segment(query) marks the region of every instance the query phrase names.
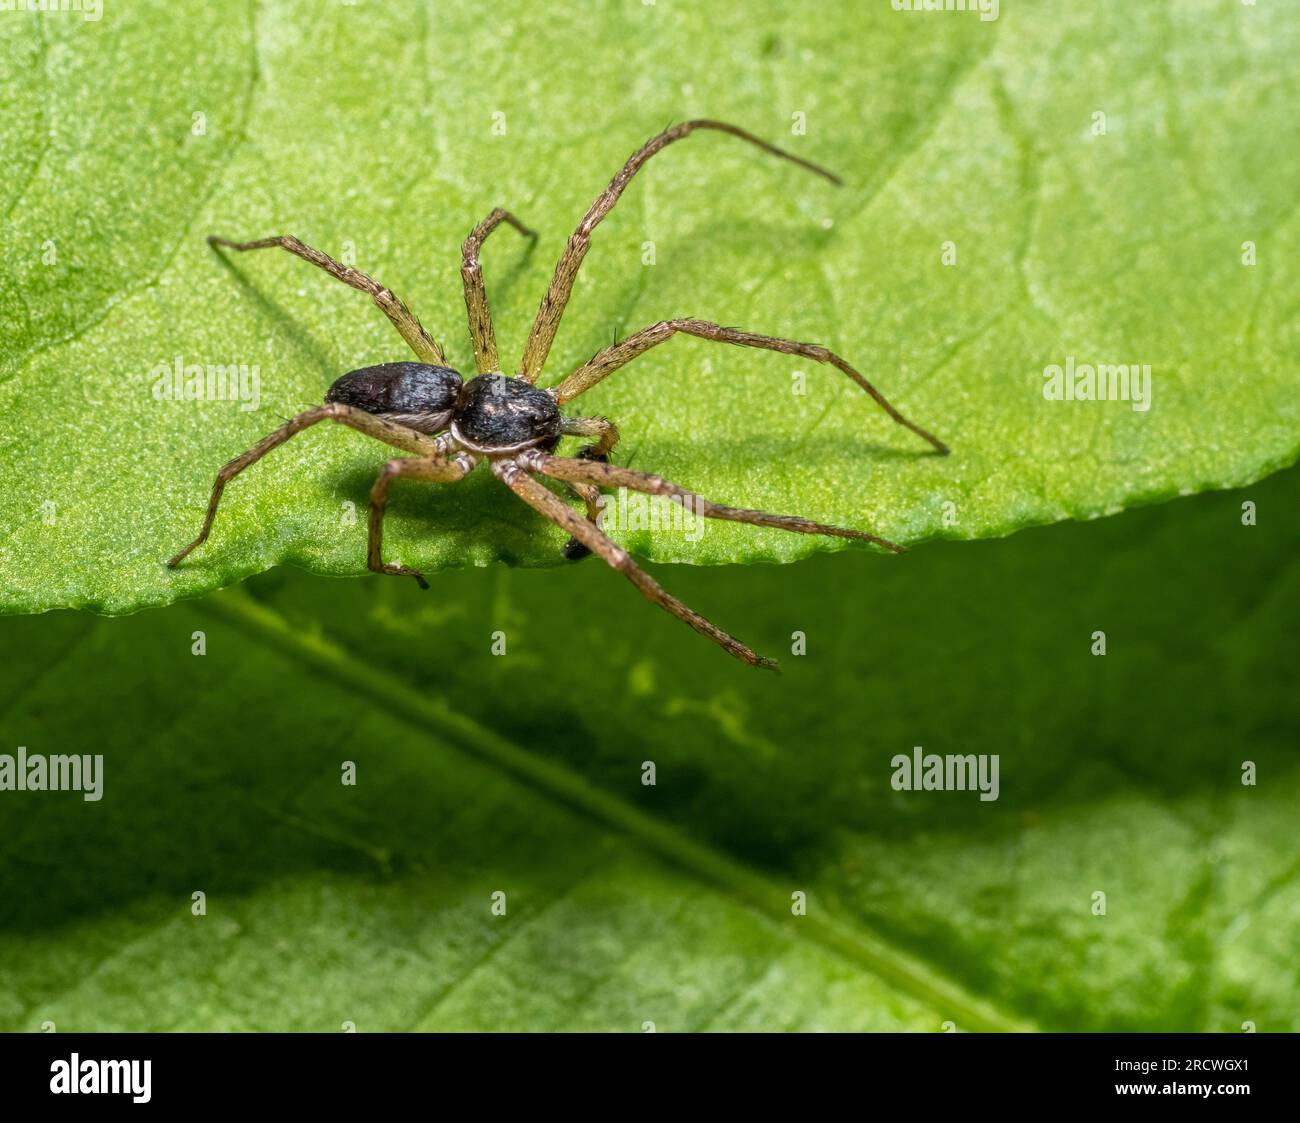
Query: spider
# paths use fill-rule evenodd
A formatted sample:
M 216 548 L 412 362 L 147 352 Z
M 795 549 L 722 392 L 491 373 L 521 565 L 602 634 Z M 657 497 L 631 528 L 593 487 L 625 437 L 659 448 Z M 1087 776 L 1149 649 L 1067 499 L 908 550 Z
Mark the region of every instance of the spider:
M 484 240 L 504 222 L 531 239 L 537 236 L 511 213 L 497 207 L 464 239 L 460 271 L 478 375 L 467 380 L 447 365 L 443 350 L 391 289 L 288 234 L 242 242 L 211 236 L 210 245 L 238 251 L 280 247 L 372 297 L 419 359 L 365 367 L 343 375 L 327 391 L 324 404 L 298 414 L 219 470 L 199 535 L 167 562 L 174 568 L 208 538 L 225 486 L 242 471 L 308 427 L 327 420 L 343 424 L 411 455 L 387 462 L 370 492 L 367 564 L 372 572 L 413 577 L 423 589 L 429 587 L 419 571 L 382 560 L 383 521 L 391 487 L 399 479 L 449 483 L 463 480 L 483 459 L 497 478 L 525 503 L 569 533 L 564 556 L 575 560 L 593 552 L 625 576 L 642 594 L 748 665 L 776 669 L 776 662 L 761 656 L 668 593 L 598 526 L 600 488 L 621 488 L 687 503 L 705 517 L 785 530 L 861 540 L 901 554 L 902 547 L 864 531 L 825 525 L 805 518 L 719 505 L 657 475 L 615 465 L 608 460 L 620 436 L 614 424 L 605 417 L 564 415 L 560 409 L 627 363 L 679 333 L 713 341 L 794 355 L 838 368 L 870 395 L 889 416 L 946 455 L 948 447 L 907 418 L 846 360 L 822 346 L 763 335 L 693 318 L 664 319 L 597 352 L 555 387 L 536 387 L 596 225 L 610 212 L 634 176 L 655 153 L 698 130 L 717 130 L 797 165 L 837 185 L 842 181 L 828 170 L 774 146 L 740 127 L 703 118 L 676 124 L 647 141 L 628 160 L 586 212 L 566 246 L 536 316 L 516 375 L 503 374 L 479 259 Z M 586 507 L 585 518 L 540 481 L 539 476 L 562 482 Z M 553 454 L 561 436 L 590 439 L 574 458 Z

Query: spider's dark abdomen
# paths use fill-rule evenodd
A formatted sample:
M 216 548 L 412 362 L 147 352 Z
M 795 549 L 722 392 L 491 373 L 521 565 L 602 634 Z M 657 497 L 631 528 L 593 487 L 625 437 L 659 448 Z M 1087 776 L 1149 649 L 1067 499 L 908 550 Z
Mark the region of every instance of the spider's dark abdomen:
M 440 421 L 439 428 L 444 427 L 456 405 L 462 386 L 461 376 L 453 369 L 414 362 L 396 362 L 358 369 L 341 376 L 328 390 L 325 401 L 349 405 L 372 413 L 407 419 L 411 427 L 425 429 L 416 421 Z
M 465 384 L 455 421 L 457 433 L 475 445 L 486 449 L 511 447 L 536 442 L 552 442 L 560 435 L 562 418 L 553 396 L 521 379 L 500 374 L 478 376 Z

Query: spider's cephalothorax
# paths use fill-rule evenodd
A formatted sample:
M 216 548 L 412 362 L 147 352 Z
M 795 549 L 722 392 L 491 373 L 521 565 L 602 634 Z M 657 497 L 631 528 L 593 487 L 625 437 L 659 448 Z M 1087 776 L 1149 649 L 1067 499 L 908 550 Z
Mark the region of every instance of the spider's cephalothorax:
M 608 463 L 619 433 L 606 417 L 565 417 L 559 408 L 651 348 L 680 333 L 719 342 L 794 355 L 837 368 L 864 389 L 892 419 L 946 454 L 946 445 L 908 419 L 847 361 L 823 346 L 758 334 L 690 317 L 659 321 L 596 353 L 552 389 L 536 387 L 595 226 L 607 215 L 638 170 L 659 150 L 699 129 L 728 133 L 839 184 L 827 170 L 774 147 L 738 127 L 711 120 L 693 120 L 670 127 L 637 150 L 585 214 L 559 262 L 528 339 L 517 376 L 503 375 L 478 256 L 485 239 L 502 222 L 534 237 L 514 216 L 497 207 L 470 234 L 463 244 L 461 272 L 478 376 L 467 381 L 446 363 L 442 349 L 390 289 L 288 234 L 241 243 L 210 236 L 210 244 L 240 250 L 281 247 L 373 298 L 421 361 L 373 365 L 344 374 L 328 390 L 324 404 L 297 415 L 219 470 L 200 534 L 168 562 L 174 567 L 208 538 L 226 482 L 307 427 L 324 420 L 340 422 L 411 455 L 387 462 L 370 492 L 367 563 L 376 572 L 411 576 L 427 587 L 419 571 L 382 560 L 383 521 L 392 482 L 399 478 L 452 483 L 465 477 L 485 458 L 498 479 L 525 502 L 571 535 L 564 554 L 572 559 L 594 552 L 625 575 L 643 594 L 740 659 L 754 666 L 776 667 L 663 590 L 599 527 L 601 488 L 622 488 L 689 503 L 698 516 L 799 532 L 857 539 L 900 553 L 902 548 L 867 532 L 825 525 L 808 519 L 715 504 L 659 476 Z M 585 504 L 585 514 L 578 513 L 537 478 L 558 480 Z M 592 439 L 575 457 L 560 457 L 553 452 L 565 435 Z
M 561 435 L 563 420 L 555 398 L 547 391 L 537 388 L 522 378 L 510 377 L 500 373 L 479 375 L 464 386 L 456 412 L 451 424 L 451 433 L 457 443 L 472 450 L 489 454 L 519 451 L 534 447 L 553 449 Z

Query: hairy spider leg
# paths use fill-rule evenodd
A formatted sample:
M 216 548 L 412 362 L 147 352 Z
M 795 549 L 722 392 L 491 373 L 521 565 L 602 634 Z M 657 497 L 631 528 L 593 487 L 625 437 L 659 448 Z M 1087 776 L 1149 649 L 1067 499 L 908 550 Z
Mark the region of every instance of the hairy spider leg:
M 207 237 L 208 244 L 242 251 L 264 248 L 279 247 L 317 266 L 344 283 L 370 295 L 418 357 L 428 364 L 442 366 L 446 364 L 445 356 L 440 346 L 427 332 L 403 302 L 391 291 L 366 274 L 346 266 L 321 251 L 307 245 L 291 234 L 243 242 L 237 242 L 214 236 Z
M 597 486 L 579 481 L 566 481 L 566 488 L 585 504 L 586 517 L 593 525 L 597 525 L 601 512 L 599 501 L 600 492 Z M 590 555 L 591 551 L 576 538 L 570 537 L 562 548 L 562 555 L 566 560 L 573 561 L 580 560 Z
M 479 257 L 483 243 L 493 230 L 503 222 L 509 224 L 527 238 L 536 239 L 536 232 L 525 226 L 511 213 L 499 207 L 493 209 L 485 219 L 476 226 L 463 242 L 461 271 L 469 329 L 474 349 L 478 373 L 492 373 L 500 370 L 500 362 L 490 307 L 487 299 Z
M 679 123 L 652 138 L 633 154 L 587 211 L 567 243 L 550 285 L 542 300 L 526 344 L 521 364 L 521 376 L 530 382 L 535 382 L 547 358 L 581 264 L 588 250 L 592 231 L 612 209 L 632 178 L 651 157 L 670 144 L 700 129 L 720 131 L 748 142 L 768 153 L 796 164 L 836 184 L 841 180 L 828 170 L 772 145 L 744 129 L 723 122 L 699 119 Z
M 377 573 L 413 577 L 422 589 L 427 589 L 428 585 L 421 572 L 398 564 L 384 564 L 381 556 L 383 525 L 391 484 L 398 478 L 450 483 L 461 481 L 476 466 L 477 458 L 465 453 L 460 453 L 451 458 L 427 457 L 408 459 L 395 459 L 388 462 L 377 478 L 371 490 L 368 523 L 368 568 Z
M 822 346 L 758 334 L 697 319 L 681 318 L 655 323 L 598 352 L 569 375 L 554 391 L 557 402 L 564 404 L 590 389 L 616 370 L 679 332 L 708 340 L 796 355 L 818 362 L 832 365 L 847 375 L 867 392 L 894 421 L 926 440 L 942 454 L 948 454 L 949 447 L 936 437 L 907 418 L 885 398 L 879 390 L 843 358 Z
M 523 501 L 570 534 L 629 580 L 644 596 L 723 648 L 734 657 L 752 666 L 778 670 L 776 662 L 758 655 L 742 642 L 720 629 L 667 592 L 648 574 L 633 562 L 629 554 L 590 522 L 574 511 L 561 499 L 529 475 L 526 470 L 513 460 L 499 460 L 492 464 L 492 471 Z
M 626 488 L 651 495 L 675 498 L 696 515 L 726 521 L 736 522 L 800 533 L 852 539 L 872 543 L 895 553 L 905 553 L 903 546 L 867 532 L 824 524 L 799 516 L 783 515 L 716 504 L 681 486 L 660 476 L 606 463 L 558 457 L 531 450 L 520 457 L 520 463 L 528 470 L 565 482 L 580 482 L 598 486 Z
M 434 440 L 412 429 L 359 409 L 339 403 L 330 403 L 300 413 L 221 468 L 216 476 L 202 529 L 196 538 L 167 562 L 173 568 L 208 538 L 226 484 L 244 470 L 303 430 L 321 421 L 332 420 L 407 452 L 426 457 L 437 455 L 439 450 Z
M 561 432 L 565 435 L 596 437 L 595 443 L 584 447 L 578 452 L 578 457 L 585 460 L 606 461 L 619 438 L 619 433 L 612 421 L 603 417 L 576 417 L 563 419 Z M 600 514 L 599 499 L 599 487 L 579 481 L 566 481 L 566 487 L 585 503 L 588 519 L 595 525 Z M 589 555 L 591 551 L 576 539 L 571 537 L 563 547 L 562 554 L 568 560 L 579 560 Z

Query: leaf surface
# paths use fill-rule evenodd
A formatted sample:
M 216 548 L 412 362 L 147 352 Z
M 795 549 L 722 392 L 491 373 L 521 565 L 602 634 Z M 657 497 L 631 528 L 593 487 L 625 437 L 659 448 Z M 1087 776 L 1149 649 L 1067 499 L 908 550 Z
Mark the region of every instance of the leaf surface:
M 654 159 L 596 235 L 544 378 L 553 383 L 618 334 L 683 314 L 831 346 L 955 450 L 946 460 L 890 421 L 839 372 L 790 357 L 677 337 L 579 399 L 582 410 L 612 415 L 624 433 L 620 462 L 664 474 L 714 499 L 870 530 L 901 542 L 1000 536 L 1030 524 L 1093 517 L 1190 492 L 1245 484 L 1295 460 L 1299 427 L 1295 301 L 1300 140 L 1294 105 L 1299 22 L 1286 6 L 1008 6 L 998 20 L 837 2 L 796 20 L 774 3 L 725 12 L 685 5 L 499 6 L 488 20 L 476 4 L 225 5 L 200 12 L 158 2 L 110 8 L 103 20 L 13 18 L 0 27 L 5 107 L 0 116 L 6 222 L 0 229 L 0 607 L 13 613 L 72 606 L 117 613 L 197 595 L 286 561 L 325 575 L 363 573 L 367 489 L 390 451 L 342 429 L 309 431 L 231 485 L 212 540 L 178 572 L 162 563 L 196 533 L 215 470 L 355 367 L 405 357 L 403 343 L 365 297 L 277 250 L 222 259 L 203 239 L 292 233 L 369 271 L 406 298 L 463 370 L 472 369 L 458 274 L 460 240 L 493 206 L 505 205 L 542 233 L 534 249 L 503 227 L 483 255 L 503 353 L 513 364 L 565 237 L 596 193 L 636 145 L 671 121 L 699 115 L 735 121 L 843 175 L 841 190 L 721 135 L 699 134 Z M 555 563 L 562 537 L 481 472 L 457 488 L 404 485 L 392 510 L 389 555 L 416 567 Z M 734 525 L 711 526 L 702 539 L 628 523 L 614 535 L 650 560 L 708 563 L 794 559 L 841 543 Z M 1044 400 L 1044 368 L 1068 363 L 1150 366 L 1150 403 Z M 212 366 L 258 368 L 257 400 L 156 400 L 159 371 Z

